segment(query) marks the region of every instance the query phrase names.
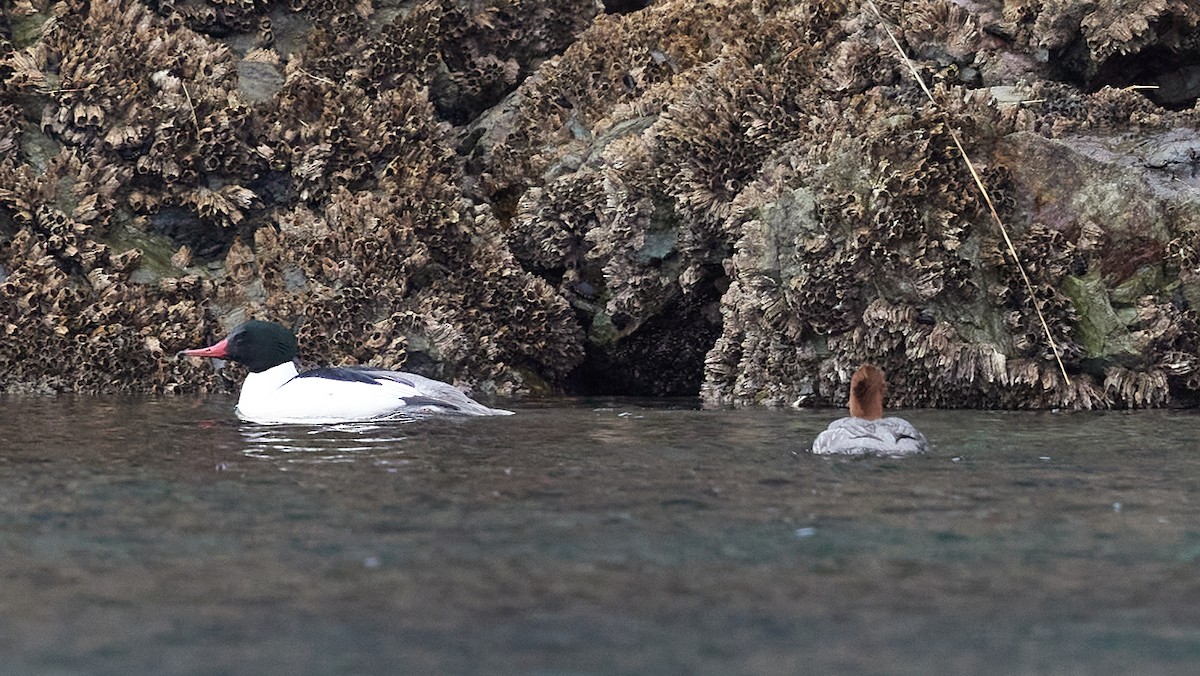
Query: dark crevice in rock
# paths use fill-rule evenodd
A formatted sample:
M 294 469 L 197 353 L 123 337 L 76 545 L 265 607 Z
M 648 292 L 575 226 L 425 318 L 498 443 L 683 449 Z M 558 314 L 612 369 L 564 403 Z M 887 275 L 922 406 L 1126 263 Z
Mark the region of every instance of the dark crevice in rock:
M 1089 81 L 1089 89 L 1094 91 L 1106 86 L 1120 88 L 1132 86 L 1153 88 L 1139 89 L 1143 94 L 1157 105 L 1172 110 L 1180 111 L 1188 109 L 1195 105 L 1200 95 L 1200 51 L 1177 52 L 1163 48 L 1150 47 L 1136 54 L 1116 55 L 1100 64 L 1096 76 Z
M 491 205 L 493 213 L 502 223 L 508 223 L 516 216 L 517 210 L 517 205 L 523 191 L 523 186 L 512 186 L 500 190 L 491 196 Z
M 256 194 L 266 210 L 276 207 L 292 207 L 298 202 L 298 196 L 291 175 L 281 171 L 267 171 L 248 182 L 246 187 Z
M 603 4 L 606 13 L 611 14 L 625 14 L 641 10 L 652 4 L 652 0 L 604 0 Z
M 1158 106 L 1175 111 L 1187 110 L 1194 106 L 1200 97 L 1200 46 L 1177 48 L 1151 45 L 1135 52 L 1115 54 L 1099 62 L 1095 61 L 1086 41 L 1081 38 L 1055 52 L 1049 63 L 1049 75 L 1053 78 L 1076 86 L 1088 92 L 1094 93 L 1106 87 L 1120 89 L 1132 87 Z
M 717 307 L 719 296 L 716 286 L 709 286 L 707 290 L 683 296 L 677 302 L 646 322 L 631 334 L 610 345 L 587 344 L 585 361 L 571 374 L 565 386 L 567 392 L 577 395 L 618 396 L 698 396 L 703 379 L 705 358 L 720 335 L 721 329 Z M 619 324 L 620 316 L 612 318 L 614 325 Z
M 1177 381 L 1170 381 L 1169 384 L 1170 395 L 1169 404 L 1171 408 L 1182 409 L 1192 409 L 1200 407 L 1200 392 L 1188 387 Z
M 230 248 L 235 234 L 232 229 L 216 228 L 199 218 L 190 210 L 180 207 L 166 207 L 151 216 L 149 222 L 151 232 L 168 237 L 177 244 L 188 246 L 199 259 L 215 259 L 221 257 Z

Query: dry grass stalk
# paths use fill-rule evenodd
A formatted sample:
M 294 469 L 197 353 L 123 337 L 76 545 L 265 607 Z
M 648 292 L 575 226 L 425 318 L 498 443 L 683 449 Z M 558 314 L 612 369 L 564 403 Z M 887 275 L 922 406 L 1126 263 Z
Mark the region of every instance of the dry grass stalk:
M 185 82 L 181 82 L 182 88 L 189 106 L 192 120 L 198 134 L 200 129 L 194 105 Z
M 1005 241 L 1008 251 L 1021 275 L 1054 356 L 1067 385 L 1071 385 L 1071 380 L 1062 361 L 1059 349 L 1040 307 L 1031 281 L 1017 253 L 1007 230 L 982 179 L 952 126 L 947 124 L 947 129 L 966 165 Z M 937 107 L 937 102 L 914 64 L 903 49 L 884 18 L 872 0 L 866 0 L 868 4 L 879 19 L 881 25 L 904 62 L 929 100 Z

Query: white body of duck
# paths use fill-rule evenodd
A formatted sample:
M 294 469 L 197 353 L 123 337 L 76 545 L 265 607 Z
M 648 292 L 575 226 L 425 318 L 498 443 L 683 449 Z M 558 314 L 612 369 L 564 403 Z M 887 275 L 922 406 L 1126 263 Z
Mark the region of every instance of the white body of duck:
M 882 405 L 886 387 L 883 372 L 874 365 L 863 365 L 851 379 L 850 416 L 834 421 L 813 442 L 811 453 L 826 455 L 871 455 L 898 456 L 922 453 L 928 450 L 928 443 L 923 434 L 907 421 L 898 417 L 882 417 Z
M 227 338 L 208 348 L 183 351 L 184 355 L 229 359 L 246 365 L 251 371 L 242 385 L 236 410 L 238 417 L 246 421 L 263 424 L 326 424 L 403 419 L 438 414 L 477 416 L 512 415 L 509 411 L 490 408 L 476 402 L 451 385 L 415 374 L 367 367 L 332 367 L 299 372 L 295 364 L 296 348 L 294 333 L 281 325 L 253 320 L 238 327 Z
M 347 422 L 396 419 L 434 414 L 451 414 L 481 416 L 510 415 L 509 411 L 489 408 L 472 400 L 451 385 L 410 373 L 353 367 L 319 369 L 299 373 L 294 363 L 288 362 L 259 373 L 250 373 L 242 385 L 236 410 L 238 417 L 246 421 L 264 424 L 329 424 Z

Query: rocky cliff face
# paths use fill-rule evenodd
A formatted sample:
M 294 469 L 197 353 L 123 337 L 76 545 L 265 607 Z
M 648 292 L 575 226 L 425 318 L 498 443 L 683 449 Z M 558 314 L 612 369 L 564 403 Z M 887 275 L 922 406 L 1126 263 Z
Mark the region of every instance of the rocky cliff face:
M 226 386 L 205 367 L 171 358 L 251 314 L 291 323 L 312 362 L 361 362 L 412 370 L 505 394 L 551 389 L 640 394 L 698 394 L 712 405 L 841 403 L 850 373 L 865 359 L 888 369 L 892 404 L 987 407 L 1131 407 L 1193 402 L 1200 383 L 1196 303 L 1200 301 L 1200 125 L 1200 14 L 1187 2 L 879 1 L 877 7 L 935 92 L 937 107 L 926 100 L 867 2 L 746 0 L 597 3 L 577 1 L 249 2 L 101 2 L 6 4 L 0 55 L 0 390 L 179 391 Z M 956 129 L 990 189 L 1032 286 L 1026 285 L 949 135 Z M 1040 306 L 1071 377 L 1060 375 L 1033 304 Z

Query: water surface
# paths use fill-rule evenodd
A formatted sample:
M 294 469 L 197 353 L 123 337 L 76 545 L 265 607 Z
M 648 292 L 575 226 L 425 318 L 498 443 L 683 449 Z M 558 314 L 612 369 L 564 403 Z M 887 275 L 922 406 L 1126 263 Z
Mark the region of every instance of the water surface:
M 229 399 L 0 398 L 0 674 L 931 674 L 1192 674 L 1200 663 L 1200 415 L 1175 412 L 1084 414 L 902 411 L 936 446 L 928 456 L 900 460 L 815 458 L 803 452 L 834 411 L 701 411 L 687 405 L 608 400 L 524 404 L 513 417 L 328 428 L 262 427 L 236 422 Z

